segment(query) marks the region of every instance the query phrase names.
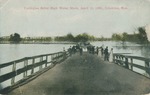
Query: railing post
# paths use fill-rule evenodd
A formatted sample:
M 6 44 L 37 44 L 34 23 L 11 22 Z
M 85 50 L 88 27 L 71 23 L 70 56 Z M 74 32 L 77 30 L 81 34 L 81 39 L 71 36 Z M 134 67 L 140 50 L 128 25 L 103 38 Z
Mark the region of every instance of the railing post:
M 150 66 L 149 61 L 146 60 L 145 63 L 145 67 L 148 68 L 149 68 L 149 69 L 146 69 L 146 72 L 149 76 L 150 74 L 150 70 Z
M 34 72 L 34 70 L 35 58 L 33 58 L 32 61 L 33 66 L 31 72 L 32 75 Z
M 56 60 L 58 63 L 59 59 L 59 53 L 57 53 L 56 56 Z
M 43 60 L 43 55 L 40 59 L 40 62 L 44 61 Z M 42 65 L 40 65 L 39 68 L 39 70 L 42 70 Z
M 116 55 L 116 64 L 119 65 L 118 60 L 118 55 Z
M 133 72 L 133 59 L 131 57 L 131 69 Z
M 56 59 L 57 63 L 58 62 L 60 57 L 59 58 L 59 54 L 58 52 Z
M 53 55 L 53 60 L 56 61 L 56 54 Z
M 122 56 L 122 62 L 124 62 L 125 58 L 126 57 Z
M 120 65 L 123 65 L 121 61 L 122 61 L 122 57 L 120 55 L 119 57 L 119 61 Z
M 49 55 L 52 57 L 50 57 L 51 59 L 52 64 L 53 62 L 53 55 Z
M 16 71 L 16 62 L 14 62 L 12 68 L 12 72 Z M 12 86 L 15 82 L 15 75 L 11 80 L 11 84 Z
M 52 60 L 54 63 L 55 59 L 55 54 L 53 54 L 52 56 Z
M 125 66 L 128 70 L 129 69 L 128 60 L 128 58 L 125 58 Z
M 25 70 L 23 77 L 25 78 L 27 75 L 27 70 L 28 60 L 25 59 L 24 64 L 24 68 L 26 68 L 26 72 Z
M 51 61 L 54 61 L 54 54 L 52 54 L 51 57 Z
M 48 59 L 48 55 L 46 55 L 46 60 L 45 67 L 47 67 Z

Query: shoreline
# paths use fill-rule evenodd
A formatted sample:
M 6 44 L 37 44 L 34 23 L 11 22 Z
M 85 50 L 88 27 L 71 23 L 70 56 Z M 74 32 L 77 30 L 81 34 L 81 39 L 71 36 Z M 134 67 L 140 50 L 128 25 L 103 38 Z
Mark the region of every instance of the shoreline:
M 23 42 L 17 43 L 5 42 L 0 42 L 0 44 L 76 44 L 78 42 Z

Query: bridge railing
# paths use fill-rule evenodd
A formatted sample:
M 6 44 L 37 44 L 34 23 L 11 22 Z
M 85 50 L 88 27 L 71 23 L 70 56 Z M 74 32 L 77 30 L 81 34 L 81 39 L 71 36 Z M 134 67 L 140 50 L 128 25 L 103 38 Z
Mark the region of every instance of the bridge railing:
M 113 54 L 113 62 L 126 68 L 131 70 L 132 71 L 139 73 L 145 76 L 150 78 L 150 59 L 148 58 L 140 57 L 136 56 L 132 56 L 120 54 L 115 53 L 117 54 Z M 137 68 L 141 70 L 145 71 L 145 73 L 141 73 L 134 70 L 134 68 Z
M 69 55 L 69 53 L 67 52 L 56 52 L 58 53 L 46 54 L 36 56 L 28 57 L 27 57 L 17 60 L 2 64 L 0 64 L 0 69 L 1 73 L 0 78 L 0 83 L 1 85 L 6 82 L 8 83 L 6 84 L 10 84 L 5 86 L 0 89 L 0 93 L 3 93 L 10 88 L 11 88 L 15 85 L 19 84 L 27 79 L 37 75 L 51 68 L 57 63 L 61 62 L 66 59 Z

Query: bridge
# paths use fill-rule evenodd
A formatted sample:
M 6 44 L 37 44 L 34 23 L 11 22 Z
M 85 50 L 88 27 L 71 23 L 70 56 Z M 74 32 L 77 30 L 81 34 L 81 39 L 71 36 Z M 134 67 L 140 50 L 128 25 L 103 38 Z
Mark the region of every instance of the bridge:
M 9 71 L 0 76 L 0 82 L 3 87 L 0 91 L 1 94 L 12 95 L 145 95 L 150 93 L 150 67 L 149 62 L 150 64 L 150 59 L 145 58 L 141 57 L 131 56 L 126 56 L 122 54 L 113 54 L 113 62 L 104 61 L 102 56 L 85 52 L 81 56 L 78 52 L 70 56 L 69 52 L 63 51 L 65 52 L 58 52 L 58 53 L 38 55 L 38 56 L 27 57 L 7 63 L 0 64 L 0 69 Z M 134 71 L 135 67 L 145 71 L 145 74 L 141 74 Z M 143 65 L 136 64 L 134 60 L 139 60 L 143 62 Z M 9 85 L 5 85 L 6 83 L 10 83 Z

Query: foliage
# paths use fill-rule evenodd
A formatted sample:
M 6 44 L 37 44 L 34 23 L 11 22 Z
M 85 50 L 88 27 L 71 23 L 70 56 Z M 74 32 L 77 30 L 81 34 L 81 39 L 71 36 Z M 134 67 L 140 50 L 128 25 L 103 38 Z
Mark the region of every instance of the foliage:
M 120 34 L 116 33 L 112 34 L 112 37 L 110 38 L 106 38 L 102 36 L 100 37 L 95 37 L 92 35 L 90 35 L 86 33 L 79 34 L 76 36 L 74 36 L 70 33 L 66 34 L 68 35 L 62 36 L 58 36 L 54 38 L 54 42 L 55 41 L 63 41 L 78 42 L 94 41 L 110 41 L 108 40 L 120 41 L 124 42 L 127 41 L 131 42 L 135 42 L 143 44 L 148 43 L 147 32 L 146 34 L 145 28 L 141 27 L 138 28 L 138 33 L 129 34 L 125 32 L 121 34 L 120 32 Z M 12 34 L 10 36 L 2 37 L 0 39 L 1 43 L 3 41 L 9 41 L 13 43 L 19 43 L 21 41 L 28 41 L 37 42 L 35 41 L 39 42 L 43 42 L 52 41 L 53 39 L 50 37 L 28 37 L 22 38 L 21 39 L 20 34 L 16 33 Z
M 74 37 L 70 32 L 68 35 L 67 33 L 66 40 L 69 41 L 74 41 Z
M 66 38 L 63 36 L 58 36 L 53 39 L 56 41 L 66 41 Z
M 118 41 L 122 40 L 122 35 L 120 34 L 114 33 L 112 36 L 112 40 Z
M 10 41 L 13 43 L 19 43 L 21 40 L 20 34 L 16 33 L 12 34 L 11 33 L 9 40 Z
M 55 39 L 53 40 L 58 41 L 69 41 L 78 42 L 82 41 L 83 42 L 90 41 L 94 41 L 95 39 L 95 37 L 90 35 L 86 33 L 80 34 L 74 37 L 70 32 L 69 34 L 68 34 L 65 36 L 59 36 L 55 37 Z
M 90 36 L 88 34 L 84 33 L 82 34 L 80 34 L 75 37 L 75 42 L 81 42 L 79 41 L 85 42 L 89 40 Z
M 26 37 L 21 40 L 23 41 L 42 41 L 40 42 L 48 41 L 52 41 L 52 38 L 50 37 Z
M 146 33 L 144 28 L 140 27 L 138 29 L 139 33 L 138 36 L 140 43 L 147 43 L 148 42 L 147 33 Z
M 147 33 L 146 33 L 144 28 L 140 27 L 138 29 L 138 33 L 130 34 L 128 34 L 125 32 L 121 34 L 114 33 L 112 36 L 112 40 L 118 41 L 122 41 L 125 42 L 123 41 L 136 42 L 142 44 L 148 43 Z

